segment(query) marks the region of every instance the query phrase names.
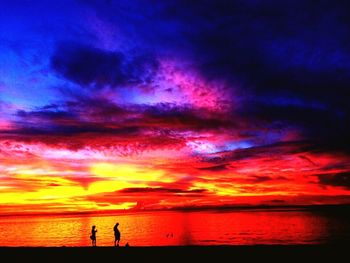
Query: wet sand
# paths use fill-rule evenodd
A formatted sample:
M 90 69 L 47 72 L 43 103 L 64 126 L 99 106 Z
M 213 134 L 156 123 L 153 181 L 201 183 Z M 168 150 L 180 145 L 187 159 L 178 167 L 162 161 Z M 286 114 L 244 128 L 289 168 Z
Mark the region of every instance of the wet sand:
M 182 260 L 192 260 L 196 262 L 203 261 L 214 261 L 247 262 L 259 262 L 267 260 L 274 262 L 280 262 L 302 260 L 308 259 L 313 261 L 318 260 L 334 262 L 338 259 L 340 260 L 348 255 L 349 250 L 347 244 L 335 244 L 333 245 L 273 245 L 241 246 L 208 246 L 154 247 L 55 247 L 37 247 L 33 248 L 23 247 L 0 247 L 0 251 L 2 258 L 10 258 L 12 262 L 17 262 L 17 260 L 29 262 L 48 262 L 52 261 L 57 262 L 73 262 L 71 261 L 81 262 L 86 261 L 90 262 L 115 261 L 124 262 L 147 261 L 172 262 Z

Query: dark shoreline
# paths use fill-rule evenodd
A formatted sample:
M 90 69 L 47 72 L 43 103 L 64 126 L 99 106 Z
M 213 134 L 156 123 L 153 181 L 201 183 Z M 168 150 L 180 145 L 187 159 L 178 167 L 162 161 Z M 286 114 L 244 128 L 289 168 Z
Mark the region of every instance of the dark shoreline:
M 347 242 L 346 243 L 326 245 L 263 245 L 241 246 L 174 246 L 152 247 L 0 247 L 0 252 L 3 258 L 10 258 L 12 262 L 17 260 L 33 262 L 42 261 L 47 262 L 51 260 L 56 261 L 74 261 L 83 262 L 81 260 L 101 262 L 102 259 L 111 260 L 127 260 L 133 262 L 132 260 L 149 261 L 162 261 L 185 260 L 192 259 L 196 261 L 217 260 L 234 261 L 241 260 L 244 262 L 253 262 L 265 260 L 280 262 L 310 259 L 313 263 L 316 260 L 329 260 L 333 262 L 337 259 L 347 258 L 349 251 L 349 246 Z

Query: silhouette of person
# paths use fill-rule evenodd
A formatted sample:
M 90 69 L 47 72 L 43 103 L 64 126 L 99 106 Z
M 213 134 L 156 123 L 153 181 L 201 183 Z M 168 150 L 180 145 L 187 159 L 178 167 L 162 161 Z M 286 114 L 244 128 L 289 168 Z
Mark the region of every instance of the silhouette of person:
M 119 246 L 120 239 L 121 235 L 119 229 L 118 230 L 119 223 L 116 223 L 114 227 L 114 235 L 115 237 L 114 246 Z
M 96 246 L 96 234 L 97 230 L 95 225 L 92 226 L 92 227 L 90 239 L 92 240 L 92 246 Z

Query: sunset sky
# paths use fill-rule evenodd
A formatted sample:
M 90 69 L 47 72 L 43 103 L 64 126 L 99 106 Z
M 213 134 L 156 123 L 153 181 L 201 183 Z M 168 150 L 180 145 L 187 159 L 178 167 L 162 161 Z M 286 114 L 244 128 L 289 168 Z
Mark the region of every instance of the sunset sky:
M 165 209 L 177 207 L 240 205 L 258 205 L 331 204 L 350 203 L 350 18 L 346 11 L 350 4 L 335 4 L 331 1 L 253 1 L 143 1 L 113 0 L 39 1 L 0 1 L 0 214 L 97 211 L 123 209 Z

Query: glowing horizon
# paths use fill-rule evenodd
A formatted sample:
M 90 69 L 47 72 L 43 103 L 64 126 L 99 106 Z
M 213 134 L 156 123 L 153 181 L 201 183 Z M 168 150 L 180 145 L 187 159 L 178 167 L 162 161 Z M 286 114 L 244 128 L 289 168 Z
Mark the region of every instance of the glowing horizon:
M 202 6 L 169 2 L 150 7 L 147 1 L 104 3 L 98 1 L 62 3 L 43 1 L 19 4 L 15 1 L 0 8 L 0 58 L 4 63 L 0 70 L 0 214 L 101 211 L 124 209 L 139 210 L 210 206 L 241 205 L 350 204 L 350 151 L 348 141 L 350 117 L 347 92 L 350 78 L 347 73 L 350 66 L 344 62 L 349 55 L 335 30 L 331 30 L 322 23 L 322 12 L 316 13 L 314 20 L 307 21 L 311 27 L 318 25 L 324 30 L 309 30 L 303 23 L 290 23 L 288 14 L 295 14 L 293 2 L 285 8 L 282 4 L 258 4 L 285 14 L 284 18 L 252 16 L 258 9 L 248 2 L 239 7 L 232 3 L 224 7 L 213 3 Z M 342 28 L 345 23 L 335 17 L 329 22 L 330 28 Z M 296 32 L 293 36 L 283 33 L 276 24 Z M 207 12 L 211 13 L 209 25 L 205 19 Z M 178 16 L 173 15 L 169 10 L 178 10 Z M 334 39 L 331 49 L 328 39 Z M 308 3 L 301 9 L 309 10 Z

